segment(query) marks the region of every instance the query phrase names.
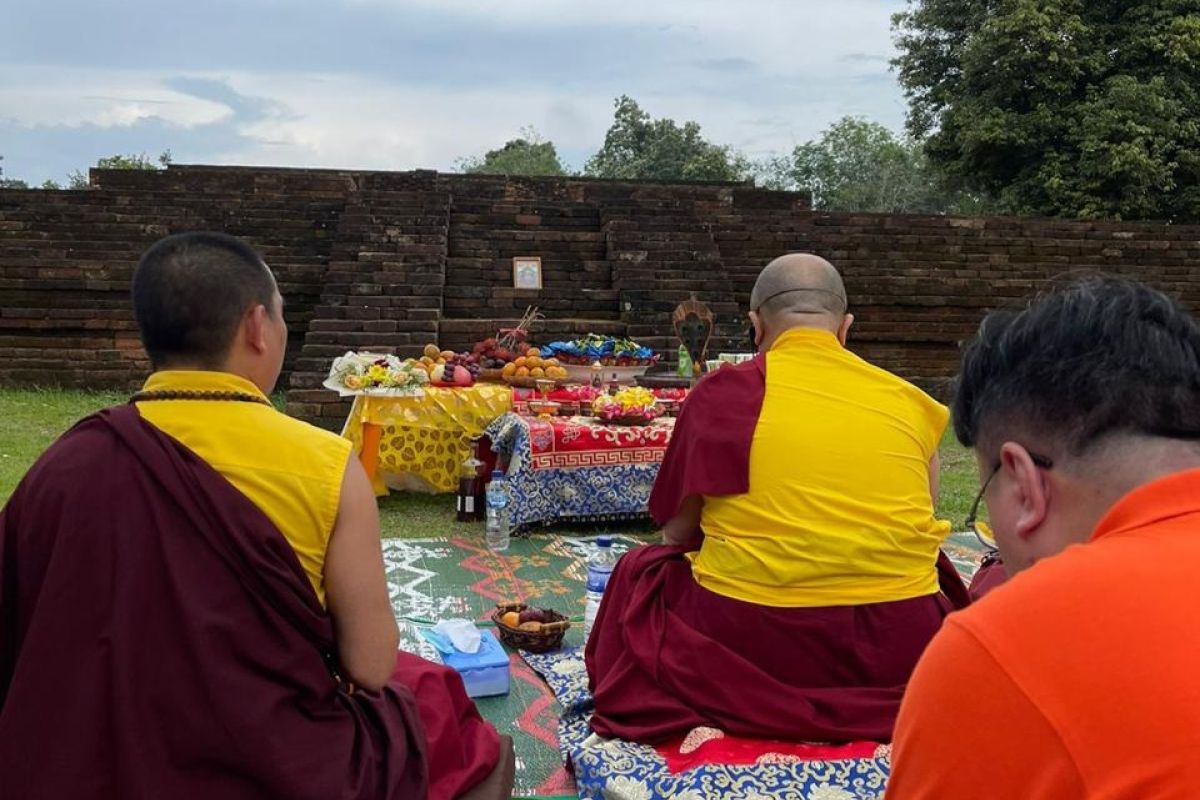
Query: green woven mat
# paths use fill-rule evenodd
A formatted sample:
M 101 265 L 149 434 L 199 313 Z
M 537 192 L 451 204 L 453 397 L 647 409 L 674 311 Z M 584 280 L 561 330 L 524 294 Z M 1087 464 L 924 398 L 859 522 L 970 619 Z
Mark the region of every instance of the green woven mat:
M 439 662 L 436 651 L 418 634 L 419 629 L 444 618 L 463 617 L 490 624 L 489 616 L 496 602 L 512 599 L 554 609 L 577 620 L 566 636 L 567 644 L 581 644 L 581 622 L 584 603 L 585 561 L 594 537 L 541 534 L 513 540 L 508 552 L 497 554 L 485 548 L 481 534 L 477 537 L 384 540 L 384 555 L 393 606 L 400 621 L 402 648 Z M 557 744 L 558 704 L 545 684 L 514 652 L 510 659 L 512 673 L 511 690 L 507 696 L 477 699 L 478 710 L 502 732 L 513 737 L 517 761 L 515 794 L 527 797 L 575 796 L 574 782 L 564 768 Z M 954 534 L 943 546 L 965 578 L 971 576 L 982 549 L 971 534 Z M 617 549 L 626 549 L 650 540 L 620 533 L 614 537 Z
M 485 547 L 481 537 L 384 540 L 384 556 L 392 602 L 401 625 L 401 648 L 439 662 L 436 652 L 418 633 L 419 629 L 445 618 L 462 617 L 490 623 L 489 616 L 498 600 L 522 600 L 536 606 L 551 608 L 577 620 L 565 636 L 568 644 L 580 644 L 586 570 L 585 561 L 594 537 L 543 535 L 514 540 L 506 553 L 494 553 Z M 512 674 L 511 691 L 507 696 L 477 699 L 478 710 L 503 733 L 513 736 L 516 755 L 516 795 L 540 797 L 575 796 L 574 782 L 565 769 L 557 745 L 558 705 L 548 687 L 514 652 L 510 660 Z M 617 533 L 613 545 L 623 550 L 649 540 Z

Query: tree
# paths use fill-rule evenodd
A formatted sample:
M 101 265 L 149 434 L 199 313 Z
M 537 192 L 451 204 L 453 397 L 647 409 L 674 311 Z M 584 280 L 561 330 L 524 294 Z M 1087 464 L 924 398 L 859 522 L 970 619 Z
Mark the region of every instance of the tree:
M 27 183 L 25 181 L 17 179 L 3 177 L 3 167 L 0 165 L 0 189 L 25 189 L 29 188 Z M 3 161 L 3 156 L 0 156 L 0 161 Z
M 815 209 L 892 213 L 953 213 L 978 212 L 981 202 L 965 193 L 945 188 L 941 177 L 930 167 L 919 143 L 907 138 L 900 138 L 885 126 L 856 117 L 844 117 L 825 130 L 819 138 L 796 147 L 791 156 L 776 156 L 760 165 L 759 174 L 768 188 L 797 188 L 810 191 Z
M 471 174 L 496 174 L 530 176 L 563 176 L 569 174 L 560 160 L 553 143 L 542 139 L 535 129 L 531 127 L 521 130 L 521 137 L 510 140 L 499 149 L 487 151 L 482 158 L 477 156 L 458 160 L 457 167 L 463 172 Z
M 165 168 L 172 163 L 172 155 L 170 150 L 165 150 L 158 157 L 156 161 L 149 158 L 143 153 L 134 155 L 123 155 L 119 154 L 98 159 L 95 168 L 102 169 L 136 170 L 155 171 Z M 69 189 L 85 189 L 89 187 L 89 179 L 87 173 L 77 170 L 69 174 Z
M 614 122 L 607 131 L 603 146 L 585 165 L 585 174 L 598 177 L 630 179 L 733 181 L 743 178 L 751 167 L 745 158 L 728 147 L 713 144 L 702 138 L 699 123 L 687 121 L 681 126 L 669 118 L 653 119 L 631 98 L 623 95 L 615 100 Z
M 1090 218 L 1200 220 L 1200 20 L 1200 0 L 910 0 L 910 7 L 892 18 L 899 55 L 893 62 L 909 100 L 908 131 L 916 138 L 928 137 L 924 149 L 935 166 L 974 190 L 996 197 L 1011 212 Z

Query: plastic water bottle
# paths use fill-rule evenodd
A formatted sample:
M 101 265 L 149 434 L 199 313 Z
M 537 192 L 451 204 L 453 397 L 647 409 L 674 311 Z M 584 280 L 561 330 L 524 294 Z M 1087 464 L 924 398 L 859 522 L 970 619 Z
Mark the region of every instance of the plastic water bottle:
M 598 612 L 607 583 L 617 560 L 617 555 L 612 549 L 612 539 L 608 536 L 598 536 L 594 548 L 587 562 L 586 602 L 584 620 L 584 640 L 589 637 Z
M 486 543 L 489 548 L 495 551 L 502 551 L 508 549 L 510 542 L 510 533 L 508 511 L 509 498 L 507 484 L 503 474 L 499 469 L 492 473 L 492 478 L 486 489 Z

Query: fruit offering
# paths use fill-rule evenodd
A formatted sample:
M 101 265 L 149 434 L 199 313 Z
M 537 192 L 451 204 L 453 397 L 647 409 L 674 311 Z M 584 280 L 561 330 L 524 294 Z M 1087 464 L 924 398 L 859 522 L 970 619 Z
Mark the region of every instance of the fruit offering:
M 519 356 L 502 367 L 501 376 L 504 380 L 510 383 L 524 379 L 534 380 L 543 378 L 561 381 L 567 379 L 567 372 L 557 359 L 549 358 L 543 359 L 538 348 L 529 348 L 524 355 Z
M 408 359 L 405 363 L 410 365 L 412 369 L 424 371 L 427 375 L 430 383 L 435 386 L 467 388 L 474 385 L 481 369 L 478 357 L 472 354 L 441 350 L 434 344 L 429 344 L 424 347 L 423 355 L 418 359 Z
M 656 362 L 658 357 L 651 349 L 641 346 L 629 338 L 618 338 L 589 334 L 588 336 L 568 342 L 554 342 L 541 349 L 543 357 L 553 357 L 566 364 L 589 366 L 597 361 L 603 366 L 632 367 L 648 366 Z
M 537 308 L 532 306 L 527 308 L 516 327 L 498 331 L 497 337 L 490 337 L 479 342 L 472 348 L 472 354 L 476 356 L 485 369 L 499 369 L 525 355 L 530 348 L 527 342 L 530 328 L 543 318 Z
M 326 385 L 341 390 L 366 393 L 377 392 L 402 393 L 419 391 L 430 380 L 427 373 L 392 355 L 348 352 L 344 355 L 334 360 Z
M 655 397 L 648 389 L 641 387 L 628 387 L 617 391 L 615 395 L 602 394 L 594 399 L 592 405 L 593 413 L 603 422 L 619 421 L 628 424 L 647 424 L 662 414 Z

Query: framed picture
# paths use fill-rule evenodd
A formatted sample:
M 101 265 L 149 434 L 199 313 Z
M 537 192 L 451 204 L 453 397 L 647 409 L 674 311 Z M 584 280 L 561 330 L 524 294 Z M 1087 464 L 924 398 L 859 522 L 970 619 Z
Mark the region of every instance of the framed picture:
M 542 289 L 541 257 L 513 257 L 513 284 L 516 289 L 538 290 Z

